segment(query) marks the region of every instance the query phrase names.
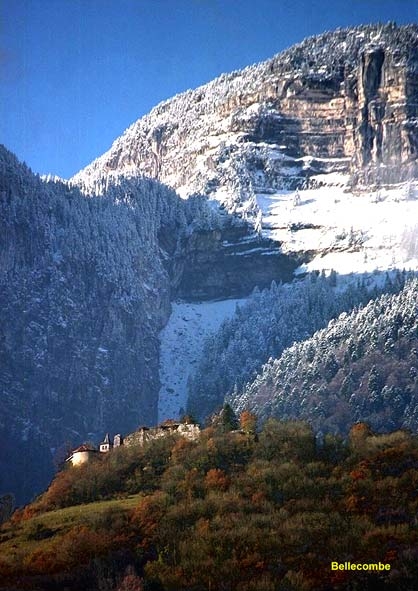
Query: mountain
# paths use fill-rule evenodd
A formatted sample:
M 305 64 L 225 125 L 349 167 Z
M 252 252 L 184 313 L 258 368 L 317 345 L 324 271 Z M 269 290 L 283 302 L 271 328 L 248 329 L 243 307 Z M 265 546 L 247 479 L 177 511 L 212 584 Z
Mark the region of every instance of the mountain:
M 178 415 L 186 397 L 186 385 L 200 347 L 189 346 L 190 356 L 183 364 L 182 330 L 169 322 L 189 322 L 184 306 L 191 305 L 202 329 L 190 342 L 196 342 L 209 326 L 218 326 L 230 307 L 220 304 L 215 315 L 212 302 L 246 298 L 254 288 L 292 280 L 296 273 L 325 268 L 347 273 L 407 265 L 417 269 L 416 226 L 418 205 L 416 184 L 418 60 L 418 26 L 366 25 L 313 37 L 260 64 L 222 76 L 200 88 L 183 93 L 155 107 L 117 139 L 109 151 L 68 181 L 39 178 L 4 148 L 0 148 L 0 335 L 2 412 L 0 430 L 4 443 L 0 457 L 0 493 L 18 490 L 18 503 L 26 500 L 50 478 L 53 456 L 58 462 L 68 445 L 102 437 L 104 432 L 130 431 L 140 423 L 154 424 L 168 410 Z M 187 369 L 176 384 L 167 383 L 179 365 Z M 167 405 L 158 409 L 163 379 Z M 176 358 L 170 374 L 168 348 Z M 173 301 L 180 299 L 176 314 L 171 314 Z
M 389 274 L 377 285 L 376 277 L 370 276 L 343 281 L 334 271 L 327 277 L 324 272 L 319 277 L 314 272 L 304 279 L 288 284 L 277 285 L 274 281 L 269 289 L 257 290 L 246 300 L 240 302 L 235 314 L 223 322 L 218 329 L 204 340 L 201 354 L 198 358 L 189 377 L 187 409 L 192 415 L 203 420 L 222 406 L 225 396 L 232 396 L 242 410 L 239 393 L 247 384 L 252 382 L 262 370 L 262 366 L 270 359 L 277 358 L 294 343 L 305 341 L 343 312 L 348 313 L 385 293 L 397 293 L 404 287 L 406 278 L 403 273 Z M 258 412 L 258 403 L 254 402 L 251 409 Z
M 277 359 L 271 359 L 253 380 L 231 398 L 231 404 L 238 411 L 245 409 L 254 410 L 264 419 L 273 416 L 283 419 L 304 419 L 309 421 L 317 431 L 347 433 L 347 426 L 357 421 L 365 421 L 375 429 L 409 428 L 416 433 L 418 429 L 418 280 L 414 279 L 406 284 L 402 291 L 395 295 L 385 294 L 350 314 L 344 313 L 330 322 L 326 328 L 314 334 L 311 338 L 295 343 L 284 351 Z
M 121 174 L 145 174 L 172 186 L 183 198 L 197 193 L 204 194 L 241 219 L 248 220 L 262 236 L 273 241 L 254 257 L 256 245 L 250 244 L 239 263 L 249 269 L 268 267 L 264 276 L 253 284 L 267 286 L 277 276 L 283 260 L 274 260 L 278 250 L 293 256 L 309 270 L 334 269 L 343 273 L 416 266 L 405 252 L 403 233 L 418 215 L 416 204 L 393 205 L 417 198 L 418 101 L 418 25 L 398 26 L 391 23 L 342 29 L 307 39 L 266 61 L 220 77 L 195 90 L 190 90 L 160 104 L 125 131 L 105 154 L 71 179 L 83 190 L 100 193 L 111 179 Z M 212 258 L 203 265 L 197 259 L 189 269 L 194 278 L 208 275 L 220 258 Z M 228 237 L 229 247 L 243 249 L 242 235 Z M 245 290 L 233 289 L 229 296 L 239 297 Z M 196 299 L 204 299 L 204 289 L 196 293 Z M 181 296 L 190 289 L 192 278 Z
M 350 173 L 354 184 L 377 182 L 399 182 L 417 175 L 418 125 L 417 95 L 418 89 L 418 27 L 414 25 L 400 27 L 389 24 L 363 26 L 326 33 L 306 40 L 262 63 L 222 76 L 195 90 L 188 91 L 162 103 L 127 129 L 108 151 L 71 180 L 88 188 L 100 186 L 102 180 L 123 173 L 136 171 L 159 180 L 175 188 L 184 196 L 198 192 L 215 198 L 232 211 L 255 213 L 254 195 L 315 182 L 315 176 L 322 173 L 339 172 Z
M 271 267 L 254 264 L 261 253 L 271 248 L 272 241 L 254 234 L 252 228 L 209 206 L 206 200 L 197 196 L 184 201 L 169 188 L 156 181 L 135 176 L 113 178 L 99 196 L 80 192 L 77 186 L 57 179 L 40 179 L 2 146 L 0 152 L 0 308 L 2 312 L 0 335 L 2 412 L 0 430 L 4 443 L 0 463 L 0 491 L 14 491 L 20 504 L 46 485 L 53 471 L 52 459 L 58 463 L 73 444 L 88 439 L 99 440 L 105 431 L 126 432 L 142 424 L 156 424 L 158 411 L 160 342 L 158 336 L 170 316 L 172 299 L 176 294 L 192 300 L 247 293 L 258 283 L 266 285 L 274 275 L 288 281 L 299 262 L 277 250 L 269 259 Z M 242 255 L 251 250 L 244 265 Z M 231 245 L 231 236 L 238 241 Z

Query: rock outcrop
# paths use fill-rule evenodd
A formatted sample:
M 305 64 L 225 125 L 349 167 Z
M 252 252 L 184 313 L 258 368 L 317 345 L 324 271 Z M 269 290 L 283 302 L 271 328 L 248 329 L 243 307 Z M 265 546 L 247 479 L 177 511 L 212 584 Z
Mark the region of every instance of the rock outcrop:
M 140 427 L 134 432 L 125 437 L 123 443 L 127 447 L 138 446 L 142 446 L 147 442 L 173 435 L 177 435 L 189 440 L 197 440 L 200 435 L 200 428 L 198 424 L 192 423 L 184 423 L 173 421 L 166 421 L 158 426 L 149 428 L 147 427 Z
M 302 255 L 285 254 L 281 252 L 279 243 L 250 232 L 248 226 L 229 226 L 218 230 L 198 231 L 182 239 L 174 267 L 178 274 L 173 283 L 173 296 L 186 301 L 197 301 L 219 299 L 238 298 L 248 295 L 256 285 L 261 288 L 269 287 L 273 280 L 286 282 L 292 280 L 294 270 L 307 259 Z

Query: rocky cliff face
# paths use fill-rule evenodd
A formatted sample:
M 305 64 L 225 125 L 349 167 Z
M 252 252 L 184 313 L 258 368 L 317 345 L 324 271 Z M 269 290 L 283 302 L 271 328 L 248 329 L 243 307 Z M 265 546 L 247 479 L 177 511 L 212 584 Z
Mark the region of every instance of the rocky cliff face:
M 177 258 L 174 263 L 179 272 L 177 280 L 173 284 L 173 295 L 186 301 L 197 301 L 219 299 L 238 298 L 249 294 L 255 286 L 262 288 L 269 287 L 273 280 L 286 282 L 292 279 L 294 270 L 305 260 L 304 255 L 283 254 L 278 243 L 250 232 L 247 226 L 230 226 L 220 229 L 194 232 L 191 236 L 182 239 Z
M 265 62 L 219 78 L 193 91 L 189 91 L 161 104 L 133 125 L 115 142 L 109 151 L 76 176 L 73 181 L 92 187 L 101 177 L 134 170 L 159 179 L 187 195 L 197 191 L 214 196 L 232 211 L 252 212 L 254 191 L 267 192 L 278 188 L 299 186 L 318 174 L 337 170 L 351 173 L 354 184 L 377 182 L 398 182 L 417 174 L 418 122 L 418 26 L 399 27 L 390 24 L 339 30 L 306 40 Z
M 417 153 L 418 141 L 417 126 L 418 106 L 416 100 L 418 88 L 418 71 L 416 61 L 416 53 L 411 52 L 409 65 L 402 62 L 399 50 L 391 50 L 376 43 L 365 48 L 360 57 L 360 61 L 357 71 L 357 95 L 353 95 L 351 108 L 357 110 L 356 123 L 352 130 L 354 149 L 352 160 L 352 170 L 356 178 L 361 179 L 366 183 L 371 180 L 375 181 L 394 182 L 417 176 Z

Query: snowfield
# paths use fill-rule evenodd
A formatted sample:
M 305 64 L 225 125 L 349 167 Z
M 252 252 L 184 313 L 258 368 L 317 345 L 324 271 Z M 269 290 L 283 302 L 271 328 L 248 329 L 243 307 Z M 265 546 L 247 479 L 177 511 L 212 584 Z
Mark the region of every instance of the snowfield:
M 245 302 L 245 299 L 228 299 L 230 300 L 195 303 L 184 303 L 180 302 L 172 304 L 172 313 L 168 322 L 160 334 L 161 347 L 160 352 L 160 369 L 159 376 L 161 384 L 158 407 L 158 421 L 160 422 L 168 418 L 178 418 L 181 410 L 185 410 L 187 403 L 187 381 L 202 351 L 204 338 L 219 328 L 224 319 L 233 317 L 237 304 Z
M 418 269 L 417 233 L 418 227 L 418 184 L 408 183 L 392 188 L 358 194 L 353 193 L 347 189 L 348 176 L 336 173 L 331 175 L 319 175 L 316 180 L 327 184 L 319 188 L 295 191 L 284 191 L 271 194 L 257 194 L 257 204 L 262 212 L 262 231 L 266 236 L 281 242 L 284 251 L 313 251 L 318 253 L 311 262 L 299 268 L 299 272 L 335 269 L 339 274 L 361 273 L 398 268 Z

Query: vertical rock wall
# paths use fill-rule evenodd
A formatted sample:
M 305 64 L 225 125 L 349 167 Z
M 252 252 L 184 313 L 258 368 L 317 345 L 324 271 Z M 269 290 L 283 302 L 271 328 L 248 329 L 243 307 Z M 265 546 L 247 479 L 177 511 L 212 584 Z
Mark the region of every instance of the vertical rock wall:
M 159 105 L 125 132 L 104 155 L 74 177 L 90 183 L 105 171 L 137 170 L 146 175 L 153 175 L 187 195 L 196 192 L 212 195 L 234 213 L 247 203 L 254 191 L 267 192 L 282 188 L 293 188 L 318 174 L 337 171 L 351 174 L 353 184 L 396 183 L 417 175 L 418 126 L 418 27 L 389 24 L 365 26 L 328 33 L 308 39 L 265 62 L 218 78 L 204 86 L 177 96 Z

